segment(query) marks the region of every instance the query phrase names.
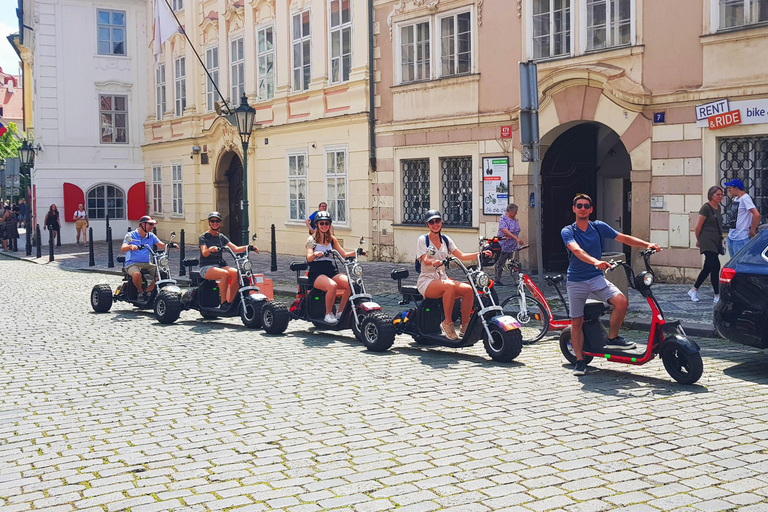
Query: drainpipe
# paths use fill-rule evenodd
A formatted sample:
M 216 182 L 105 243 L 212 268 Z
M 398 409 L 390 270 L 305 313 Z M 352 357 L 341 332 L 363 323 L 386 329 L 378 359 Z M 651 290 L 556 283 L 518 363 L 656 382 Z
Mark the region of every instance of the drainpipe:
M 368 33 L 369 41 L 368 54 L 369 76 L 369 114 L 368 118 L 369 130 L 369 143 L 370 149 L 369 160 L 372 171 L 376 171 L 377 167 L 375 125 L 375 94 L 374 71 L 374 0 L 368 0 Z

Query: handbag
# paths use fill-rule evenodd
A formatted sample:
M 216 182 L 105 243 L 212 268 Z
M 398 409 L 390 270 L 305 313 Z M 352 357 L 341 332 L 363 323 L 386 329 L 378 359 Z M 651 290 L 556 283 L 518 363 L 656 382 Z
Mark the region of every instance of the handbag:
M 720 238 L 719 253 L 721 255 L 725 255 L 727 251 L 726 248 L 726 243 L 723 237 L 722 227 L 720 222 L 718 222 L 716 212 L 713 207 L 709 205 L 718 227 L 718 230 L 720 234 Z

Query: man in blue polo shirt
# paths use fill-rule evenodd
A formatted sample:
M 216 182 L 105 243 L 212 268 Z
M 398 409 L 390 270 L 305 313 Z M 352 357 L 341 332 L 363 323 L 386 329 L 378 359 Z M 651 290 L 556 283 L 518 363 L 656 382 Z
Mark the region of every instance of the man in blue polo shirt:
M 585 194 L 577 194 L 573 201 L 573 210 L 577 221 L 561 230 L 561 236 L 568 250 L 569 264 L 567 275 L 567 290 L 572 323 L 571 330 L 571 342 L 577 361 L 573 374 L 581 377 L 586 374 L 586 365 L 583 359 L 583 324 L 584 306 L 588 297 L 592 295 L 613 305 L 614 309 L 611 315 L 608 342 L 604 348 L 610 350 L 627 350 L 635 347 L 636 343 L 626 341 L 618 334 L 625 317 L 628 305 L 627 299 L 616 286 L 605 279 L 603 271 L 610 268 L 610 263 L 601 260 L 602 254 L 603 239 L 608 238 L 630 246 L 661 250 L 659 246 L 628 235 L 620 233 L 604 222 L 589 220 L 593 207 L 591 198 Z
M 120 250 L 125 254 L 125 261 L 124 265 L 126 273 L 131 275 L 132 281 L 138 292 L 148 294 L 152 292 L 155 286 L 156 274 L 156 268 L 154 264 L 150 263 L 150 251 L 143 246 L 151 246 L 156 244 L 161 251 L 166 247 L 151 230 L 158 223 L 149 216 L 143 216 L 139 221 L 139 228 L 126 234 Z M 148 271 L 151 277 L 151 281 L 145 290 L 142 286 L 142 270 Z

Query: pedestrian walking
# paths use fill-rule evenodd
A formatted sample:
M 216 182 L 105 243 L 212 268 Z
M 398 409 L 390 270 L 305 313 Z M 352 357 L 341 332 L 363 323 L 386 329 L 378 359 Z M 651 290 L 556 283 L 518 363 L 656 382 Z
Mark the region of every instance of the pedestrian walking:
M 25 199 L 21 198 L 19 202 L 19 227 L 26 227 L 26 219 L 28 211 L 28 206 Z
M 745 187 L 743 181 L 739 179 L 734 179 L 725 183 L 728 192 L 733 198 L 729 206 L 729 232 L 727 242 L 729 252 L 732 259 L 749 241 L 749 240 L 756 235 L 758 226 L 760 219 L 760 214 L 756 208 L 752 199 L 745 191 Z
M 717 185 L 709 188 L 707 195 L 708 200 L 700 209 L 695 230 L 697 245 L 705 259 L 702 269 L 693 287 L 687 292 L 692 302 L 699 302 L 698 290 L 709 275 L 714 293 L 714 303 L 719 302 L 719 283 L 720 263 L 719 256 L 725 254 L 725 249 L 722 228 L 722 214 L 720 204 L 724 195 L 723 189 Z
M 59 233 L 60 227 L 59 212 L 55 204 L 51 204 L 49 210 L 46 214 L 44 221 L 44 230 L 49 230 L 53 235 L 53 239 L 55 243 L 56 238 Z
M 88 222 L 88 216 L 83 204 L 78 204 L 78 210 L 74 213 L 73 218 L 75 222 L 76 232 L 76 244 L 79 245 L 80 243 L 80 236 L 82 232 L 83 244 L 86 245 L 87 243 L 87 236 L 86 234 L 89 223 Z
M 501 216 L 499 224 L 498 234 L 501 251 L 500 256 L 495 266 L 495 285 L 505 285 L 501 282 L 501 278 L 506 262 L 513 257 L 515 249 L 523 242 L 518 238 L 521 230 L 518 220 L 516 218 L 519 209 L 516 204 L 511 203 L 507 206 L 505 214 Z
M 19 209 L 15 204 L 12 208 L 10 205 L 6 205 L 3 210 L 2 219 L 3 228 L 2 241 L 3 251 L 10 251 L 9 247 L 13 249 L 13 241 L 19 237 L 18 230 L 18 216 L 14 209 Z

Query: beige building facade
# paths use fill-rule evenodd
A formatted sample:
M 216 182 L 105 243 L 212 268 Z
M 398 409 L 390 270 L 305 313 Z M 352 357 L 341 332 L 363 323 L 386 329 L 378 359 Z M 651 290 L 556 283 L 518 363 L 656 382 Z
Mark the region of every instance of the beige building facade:
M 236 108 L 243 92 L 256 110 L 256 127 L 250 140 L 247 162 L 250 232 L 258 234 L 261 248 L 267 248 L 271 225 L 275 226 L 278 252 L 303 254 L 307 233 L 305 219 L 322 202 L 328 202 L 337 236 L 349 246 L 360 236 L 371 233 L 369 180 L 368 57 L 368 3 L 348 0 L 207 0 L 176 0 L 171 3 L 190 41 L 179 32 L 169 39 L 152 71 L 151 95 L 155 102 L 144 125 L 147 142 L 143 145 L 149 213 L 159 220 L 159 234 L 185 229 L 188 241 L 195 240 L 207 227 L 206 217 L 211 210 L 220 210 L 224 221 L 222 231 L 238 242 L 242 225 L 243 171 L 242 147 L 237 129 L 215 113 L 215 102 L 220 100 L 191 48 L 193 44 L 226 100 Z
M 386 260 L 413 261 L 417 236 L 426 230 L 420 218 L 428 207 L 442 210 L 446 230 L 464 251 L 475 250 L 478 236 L 496 235 L 499 216 L 490 212 L 488 200 L 504 199 L 503 188 L 488 194 L 489 163 L 508 160 L 509 200 L 518 205 L 523 240 L 543 244 L 543 266 L 551 272 L 566 269 L 567 261 L 559 230 L 574 221 L 570 202 L 577 191 L 593 196 L 597 217 L 623 232 L 659 243 L 665 250 L 653 260 L 667 280 L 693 280 L 702 265 L 693 230 L 708 188 L 736 177 L 744 181 L 765 221 L 768 212 L 768 62 L 759 56 L 768 43 L 768 12 L 763 1 L 689 0 L 659 3 L 646 0 L 520 0 L 500 3 L 477 0 L 376 0 L 375 5 L 375 93 L 379 168 L 372 178 L 372 223 L 377 254 Z M 519 61 L 535 61 L 538 65 L 541 146 L 542 220 L 540 240 L 532 209 L 533 176 L 531 164 L 522 161 L 519 127 Z M 697 107 L 719 100 L 720 111 L 740 111 L 741 123 L 724 127 L 705 118 L 697 120 Z M 529 265 L 536 266 L 534 250 L 525 256 Z M 620 245 L 608 243 L 607 251 L 625 251 Z M 717 106 L 699 113 L 716 113 Z

